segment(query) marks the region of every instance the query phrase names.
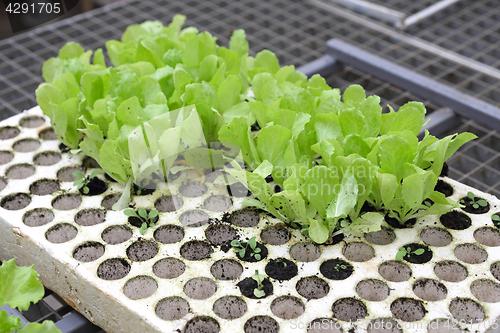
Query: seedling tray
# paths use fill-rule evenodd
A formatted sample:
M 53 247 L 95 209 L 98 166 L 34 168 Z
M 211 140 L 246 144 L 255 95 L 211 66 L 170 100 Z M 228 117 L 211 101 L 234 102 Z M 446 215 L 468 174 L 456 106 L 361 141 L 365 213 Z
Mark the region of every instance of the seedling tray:
M 159 221 L 142 236 L 122 212 L 109 209 L 124 187 L 106 179 L 102 171 L 97 177 L 107 184 L 106 192 L 95 196 L 81 195 L 73 185 L 72 170 L 92 172 L 95 167 L 83 154 L 71 155 L 62 151 L 46 117 L 37 107 L 0 123 L 0 190 L 0 260 L 16 257 L 21 265 L 34 264 L 42 282 L 90 320 L 108 332 L 316 332 L 315 328 L 330 326 L 334 332 L 380 332 L 376 329 L 394 327 L 391 332 L 444 332 L 446 327 L 455 327 L 473 332 L 487 332 L 500 314 L 500 254 L 495 247 L 500 245 L 500 234 L 492 216 L 500 212 L 500 203 L 497 198 L 446 178 L 441 179 L 440 188 L 456 201 L 466 197 L 469 191 L 488 202 L 487 208 L 467 212 L 460 208 L 443 216 L 429 216 L 418 219 L 412 228 L 394 228 L 386 223 L 381 231 L 360 237 L 348 236 L 336 239 L 335 244 L 318 246 L 309 242 L 298 231 L 284 227 L 279 221 L 262 212 L 243 208 L 245 197 L 229 195 L 226 187 L 212 184 L 215 175 L 207 174 L 203 184 L 187 183 L 178 188 L 158 187 L 152 194 L 133 196 L 134 206 L 160 210 Z M 256 262 L 241 261 L 226 242 L 236 237 L 244 241 L 254 236 L 267 251 L 265 258 Z M 245 297 L 237 284 L 249 279 L 257 269 L 273 287 L 272 293 L 264 298 Z M 402 260 L 394 260 L 401 247 L 411 249 Z M 416 256 L 410 252 L 424 248 L 424 254 Z M 275 269 L 281 263 L 284 269 Z

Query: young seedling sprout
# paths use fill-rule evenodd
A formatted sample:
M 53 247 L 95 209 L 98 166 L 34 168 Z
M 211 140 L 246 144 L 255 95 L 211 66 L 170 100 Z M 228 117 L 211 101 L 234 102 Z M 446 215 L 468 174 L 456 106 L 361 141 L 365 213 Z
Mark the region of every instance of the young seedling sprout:
M 239 240 L 235 240 L 231 241 L 231 245 L 239 255 L 242 259 L 245 255 L 247 250 L 251 251 L 250 252 L 250 256 L 255 258 L 257 260 L 261 260 L 261 256 L 260 254 L 261 250 L 257 245 L 256 238 L 252 236 L 244 246 Z
M 340 264 L 336 264 L 334 267 L 334 268 L 337 272 L 342 269 L 343 270 L 347 269 L 347 266 L 345 265 Z
M 125 209 L 124 214 L 130 217 L 134 217 L 139 218 L 142 222 L 142 224 L 139 230 L 140 230 L 141 235 L 145 233 L 148 227 L 152 227 L 154 224 L 154 218 L 157 217 L 159 212 L 156 210 L 151 210 L 148 215 L 148 213 L 145 208 L 141 207 L 142 208 L 139 208 L 137 213 L 132 209 Z
M 279 258 L 278 258 L 274 261 L 277 263 L 282 263 L 283 265 L 283 267 L 287 267 L 287 263 L 284 261 L 283 261 Z
M 500 223 L 500 216 L 495 214 L 496 215 L 492 215 L 492 221 L 497 222 L 497 225 L 499 221 Z
M 265 295 L 263 282 L 265 277 L 263 275 L 259 274 L 259 270 L 255 270 L 255 272 L 251 279 L 253 279 L 257 282 L 258 286 L 258 287 L 254 289 L 254 295 L 258 298 L 264 297 Z
M 424 249 L 417 249 L 413 251 L 412 251 L 410 247 L 401 247 L 397 253 L 395 258 L 397 259 L 395 260 L 401 260 L 406 256 L 412 254 L 414 254 L 418 256 L 422 255 L 425 251 Z
M 100 170 L 96 169 L 87 177 L 85 177 L 83 173 L 79 171 L 74 171 L 73 174 L 75 178 L 77 178 L 72 185 L 77 186 L 78 191 L 79 190 L 83 188 L 83 194 L 87 194 L 91 191 L 88 187 L 88 185 L 92 179 L 96 177 Z
M 474 193 L 469 191 L 467 194 L 467 196 L 471 201 L 471 203 L 470 203 L 474 209 L 478 209 L 480 207 L 486 207 L 487 205 L 487 204 L 486 200 L 477 198 L 475 197 Z M 465 200 L 461 198 L 460 202 L 461 204 L 465 204 Z

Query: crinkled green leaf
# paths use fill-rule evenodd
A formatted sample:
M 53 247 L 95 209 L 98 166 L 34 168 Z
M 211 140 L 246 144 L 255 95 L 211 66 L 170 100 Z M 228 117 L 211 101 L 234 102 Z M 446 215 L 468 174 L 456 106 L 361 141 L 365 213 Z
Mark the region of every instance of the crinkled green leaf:
M 357 202 L 358 190 L 357 182 L 355 177 L 349 172 L 344 174 L 344 175 L 340 184 L 340 187 L 336 188 L 335 195 L 332 201 L 328 205 L 327 210 L 327 214 L 328 218 L 336 219 L 348 216 L 355 207 Z
M 349 85 L 344 92 L 343 99 L 344 103 L 348 104 L 349 105 L 355 105 L 360 103 L 364 101 L 365 99 L 365 91 L 360 85 L 354 84 L 356 85 Z
M 304 178 L 304 183 L 302 189 L 303 194 L 316 209 L 321 217 L 326 218 L 327 211 L 327 207 L 334 198 L 338 195 L 339 185 L 339 177 L 334 171 L 324 166 L 314 166 L 305 173 Z
M 7 312 L 2 310 L 0 312 L 0 332 L 5 333 L 13 332 L 17 332 L 18 330 L 22 325 L 20 318 L 15 316 L 9 316 Z
M 28 309 L 31 302 L 36 303 L 44 296 L 44 287 L 38 279 L 39 274 L 34 270 L 33 265 L 29 267 L 18 267 L 15 263 L 15 258 L 4 262 L 0 268 L 0 280 L 2 283 L 0 286 L 0 306 L 7 304 L 11 307 L 24 311 Z
M 307 220 L 309 223 L 309 237 L 315 242 L 319 244 L 321 244 L 327 241 L 329 237 L 329 229 L 325 222 L 321 220 L 319 221 L 315 219 L 310 218 Z
M 229 46 L 230 50 L 231 50 L 237 53 L 240 57 L 242 56 L 246 56 L 248 53 L 249 47 L 247 39 L 246 41 L 246 36 L 245 31 L 241 29 L 236 29 L 238 30 L 234 30 L 232 35 L 230 39 Z

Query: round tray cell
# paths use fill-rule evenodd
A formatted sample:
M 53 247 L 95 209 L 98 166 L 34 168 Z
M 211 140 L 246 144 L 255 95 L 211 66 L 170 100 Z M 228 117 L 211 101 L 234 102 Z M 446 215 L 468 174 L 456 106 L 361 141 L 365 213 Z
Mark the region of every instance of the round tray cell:
M 490 210 L 490 206 L 487 200 L 484 199 L 479 197 L 474 197 L 474 199 L 472 199 L 468 197 L 464 197 L 457 201 L 465 207 L 461 209 L 468 213 L 475 214 L 482 214 L 486 213 Z
M 449 282 L 460 282 L 466 279 L 468 275 L 467 269 L 461 264 L 457 262 L 448 260 L 437 263 L 434 267 L 434 271 L 437 277 L 441 280 Z
M 238 182 L 231 185 L 228 185 L 227 188 L 228 194 L 234 197 L 241 198 L 246 197 L 251 195 L 251 193 L 246 186 L 239 182 Z
M 390 290 L 388 286 L 385 282 L 379 280 L 373 279 L 367 279 L 359 282 L 356 287 L 356 291 L 359 296 L 363 299 L 369 301 L 375 301 L 375 302 L 384 300 L 389 296 Z
M 56 180 L 44 179 L 43 179 L 35 181 L 33 184 L 30 185 L 30 193 L 34 195 L 48 195 L 60 190 L 59 182 Z
M 478 246 L 470 243 L 461 244 L 456 247 L 454 251 L 455 256 L 461 261 L 470 264 L 479 264 L 485 262 L 487 259 L 488 255 L 486 251 Z
M 401 326 L 398 322 L 391 318 L 375 318 L 377 319 L 373 319 L 368 323 L 367 328 L 367 333 L 403 333 Z
M 265 298 L 273 294 L 273 286 L 269 279 L 265 278 L 262 282 L 263 288 L 260 290 L 264 291 L 265 295 L 261 297 L 257 297 L 254 290 L 258 288 L 258 283 L 251 277 L 247 277 L 239 282 L 236 286 L 239 287 L 240 291 L 242 295 L 252 299 L 260 299 Z
M 113 258 L 105 261 L 98 266 L 97 273 L 98 277 L 104 280 L 116 280 L 124 278 L 130 271 L 131 268 L 129 263 L 125 259 L 121 258 Z
M 440 319 L 435 319 L 429 322 L 427 326 L 427 332 L 430 333 L 463 333 L 463 331 L 448 318 L 438 318 Z
M 416 218 L 413 218 L 409 219 L 402 224 L 399 220 L 395 218 L 388 215 L 387 214 L 384 218 L 387 223 L 392 227 L 396 229 L 402 229 L 413 228 L 416 223 Z
M 316 276 L 311 276 L 309 277 L 304 277 L 299 280 L 296 285 L 296 289 L 299 294 L 308 300 L 313 299 L 319 299 L 324 297 L 330 292 L 330 288 L 328 283 L 322 279 Z
M 210 218 L 208 214 L 205 212 L 201 210 L 188 210 L 190 211 L 186 211 L 180 215 L 179 220 L 182 225 L 186 227 L 200 227 L 208 223 Z
M 108 186 L 106 182 L 97 177 L 94 177 L 83 187 L 79 189 L 78 190 L 81 195 L 92 196 L 99 195 L 105 192 L 108 188 Z M 88 193 L 85 193 L 84 187 L 88 188 Z
M 483 279 L 481 280 L 474 281 L 471 285 L 470 289 L 472 294 L 481 302 L 494 303 L 500 302 L 500 284 L 490 280 Z
M 277 321 L 271 317 L 267 316 L 254 316 L 247 320 L 244 326 L 244 333 L 261 333 L 263 332 L 268 333 L 278 333 L 280 328 Z
M 163 196 L 156 200 L 155 205 L 155 207 L 158 211 L 163 212 L 172 212 L 180 209 L 183 205 L 183 200 L 177 196 L 173 195 L 169 195 L 167 196 Z
M 96 260 L 103 255 L 105 251 L 105 246 L 97 242 L 85 242 L 76 248 L 73 253 L 73 258 L 79 261 L 84 262 L 91 262 Z
M 396 318 L 406 322 L 413 322 L 421 320 L 425 315 L 427 311 L 424 306 L 422 302 L 418 300 L 410 298 L 398 298 L 391 303 L 390 308 L 391 312 Z
M 138 262 L 150 260 L 158 254 L 158 248 L 153 242 L 149 241 L 138 241 L 131 244 L 126 250 L 127 256 L 130 260 Z
M 76 214 L 75 218 L 75 222 L 80 225 L 83 226 L 91 226 L 99 224 L 104 222 L 105 220 L 106 215 L 106 211 L 99 209 L 83 209 L 85 210 L 81 210 Z
M 394 231 L 390 229 L 385 227 L 381 227 L 381 230 L 374 232 L 366 233 L 365 235 L 365 239 L 369 242 L 373 244 L 380 245 L 387 245 L 392 243 L 396 238 Z
M 311 262 L 316 260 L 320 257 L 321 253 L 320 247 L 316 244 L 303 242 L 299 242 L 290 247 L 290 251 L 289 251 L 292 258 L 300 262 Z
M 56 152 L 46 151 L 48 152 L 42 152 L 36 155 L 33 159 L 34 164 L 41 166 L 50 166 L 55 164 L 61 161 L 61 157 L 60 153 Z
M 240 227 L 254 227 L 258 225 L 260 218 L 259 213 L 256 211 L 252 209 L 246 208 L 248 209 L 244 209 L 236 211 L 230 214 L 229 221 L 233 224 Z
M 420 279 L 413 284 L 413 291 L 416 296 L 426 301 L 439 301 L 444 299 L 447 297 L 448 291 L 445 285 L 437 280 L 429 279 Z
M 3 165 L 9 163 L 13 160 L 14 156 L 15 155 L 8 151 L 0 151 L 0 165 Z
M 385 279 L 392 282 L 403 282 L 408 280 L 412 275 L 412 271 L 410 267 L 406 264 L 400 261 L 387 261 L 382 263 L 379 267 L 378 271 L 381 276 Z
M 76 194 L 65 194 L 63 195 L 57 196 L 56 198 L 52 200 L 52 207 L 58 210 L 72 210 L 80 206 L 82 200 L 80 196 Z
M 129 227 L 122 225 L 113 225 L 115 226 L 110 226 L 105 229 L 102 233 L 101 236 L 102 238 L 107 244 L 114 245 L 122 243 L 130 239 L 131 238 L 133 233 Z
M 154 239 L 159 242 L 165 244 L 171 244 L 179 242 L 184 238 L 184 230 L 182 227 L 175 225 L 164 225 L 155 230 L 154 235 Z
M 7 126 L 5 127 L 1 127 L 0 130 L 0 140 L 6 140 L 11 139 L 19 135 L 20 134 L 20 130 L 16 127 Z
M 207 186 L 197 181 L 189 181 L 181 184 L 179 188 L 179 193 L 183 196 L 192 198 L 193 197 L 198 197 L 204 195 L 207 191 Z
M 273 259 L 268 262 L 265 268 L 265 271 L 268 276 L 274 279 L 282 281 L 286 280 L 290 280 L 292 278 L 297 275 L 298 271 L 297 265 L 293 262 L 287 259 L 283 258 L 276 258 L 278 259 Z
M 465 298 L 460 298 L 456 297 L 450 302 L 449 309 L 450 312 L 455 319 L 459 321 L 465 321 L 467 324 L 478 323 L 482 322 L 485 318 L 485 312 L 482 306 L 475 301 L 471 299 Z
M 274 299 L 270 307 L 273 314 L 278 317 L 284 319 L 294 319 L 299 317 L 305 312 L 305 307 L 303 303 L 299 298 L 290 296 L 281 296 Z
M 235 319 L 240 318 L 245 314 L 247 310 L 247 306 L 244 300 L 239 297 L 233 296 L 225 296 L 214 302 L 213 309 L 214 313 L 219 317 L 223 319 L 231 320 Z
M 217 286 L 215 282 L 209 278 L 201 277 L 197 277 L 199 278 L 194 278 L 190 280 L 185 284 L 183 289 L 185 294 L 189 297 L 193 299 L 201 300 L 206 299 L 214 295 L 217 290 Z
M 188 260 L 196 261 L 205 259 L 209 257 L 213 252 L 213 250 L 209 243 L 202 241 L 195 240 L 184 243 L 181 247 L 180 252 L 182 257 Z
M 31 196 L 25 193 L 15 193 L 17 194 L 12 194 L 5 197 L 1 200 L 0 205 L 3 208 L 9 210 L 18 210 L 22 209 L 26 207 L 31 203 Z
M 434 190 L 444 194 L 447 198 L 448 197 L 452 195 L 454 191 L 452 186 L 442 180 L 438 180 Z
M 47 128 L 41 131 L 40 130 L 39 137 L 40 139 L 48 141 L 51 140 L 56 140 L 58 139 L 57 135 L 54 130 L 54 129 L 50 127 L 51 128 Z
M 260 236 L 262 240 L 265 244 L 274 245 L 282 245 L 286 243 L 291 239 L 291 235 L 284 225 L 282 226 L 275 225 L 270 227 L 263 229 Z
M 214 319 L 210 317 L 206 316 L 199 316 L 195 317 L 187 322 L 183 333 L 216 333 L 220 332 L 220 326 L 218 322 Z
M 153 265 L 153 272 L 157 277 L 165 279 L 171 279 L 176 278 L 182 275 L 185 271 L 186 266 L 181 260 L 174 258 L 165 258 L 160 260 Z
M 356 321 L 365 318 L 368 314 L 367 309 L 364 303 L 359 300 L 352 298 L 341 298 L 332 304 L 333 317 L 345 321 Z
M 420 237 L 427 245 L 432 246 L 441 247 L 449 245 L 453 239 L 452 235 L 446 230 L 442 228 L 433 227 L 429 227 L 422 230 L 420 234 Z
M 23 139 L 15 142 L 12 147 L 14 151 L 21 153 L 24 153 L 36 151 L 41 145 L 40 141 L 36 140 L 38 139 L 26 138 L 28 139 Z
M 100 166 L 98 162 L 94 159 L 86 155 L 82 161 L 82 167 L 85 169 L 95 169 L 100 168 Z
M 23 216 L 23 223 L 30 227 L 36 227 L 44 225 L 53 221 L 54 217 L 54 213 L 49 209 L 45 208 L 36 208 L 36 209 L 26 212 Z
M 316 318 L 307 325 L 307 333 L 343 333 L 342 326 L 342 324 L 330 318 Z
M 231 259 L 223 259 L 214 263 L 211 267 L 211 273 L 216 279 L 223 280 L 233 280 L 239 278 L 243 272 L 243 267 L 238 261 Z
M 149 297 L 155 293 L 158 287 L 157 282 L 152 278 L 148 276 L 138 276 L 133 278 L 125 283 L 123 291 L 125 295 L 129 298 L 133 300 L 141 299 Z
M 260 249 L 260 252 L 257 253 L 260 255 L 260 259 L 256 259 L 255 254 L 256 254 L 246 242 L 242 242 L 242 246 L 247 248 L 246 249 L 244 256 L 242 257 L 239 252 L 236 252 L 236 256 L 241 260 L 248 262 L 256 262 L 262 260 L 266 258 L 268 254 L 268 249 L 262 244 L 257 242 L 255 247 Z
M 229 225 L 225 224 L 215 224 L 208 227 L 205 231 L 205 236 L 209 242 L 215 245 L 221 245 L 229 242 L 237 238 L 237 234 L 236 230 Z
M 6 188 L 6 187 L 8 183 L 7 179 L 3 177 L 0 177 L 0 191 L 1 191 Z
M 122 194 L 120 193 L 115 193 L 117 194 L 112 194 L 108 195 L 102 200 L 101 205 L 104 208 L 108 210 L 112 210 L 112 206 L 119 200 Z
M 155 309 L 155 312 L 158 317 L 165 320 L 171 321 L 180 319 L 187 315 L 190 310 L 189 303 L 184 299 L 180 297 L 175 296 L 171 297 L 165 298 L 159 301 Z
M 57 172 L 57 177 L 60 181 L 65 182 L 73 182 L 77 179 L 74 175 L 75 170 L 76 171 L 83 173 L 82 174 L 86 171 L 81 167 L 77 166 L 74 166 L 70 167 L 65 167 L 61 169 Z
M 441 224 L 447 228 L 454 230 L 464 230 L 470 227 L 472 223 L 470 217 L 465 214 L 465 213 L 457 211 L 451 211 L 447 213 L 440 216 L 440 220 Z
M 353 243 L 346 244 L 343 249 L 343 254 L 346 258 L 348 260 L 356 262 L 365 262 L 371 260 L 375 255 L 375 251 L 372 246 L 361 242 L 351 242 Z
M 495 247 L 500 246 L 500 234 L 498 229 L 490 227 L 484 227 L 476 229 L 473 235 L 476 241 L 481 244 L 487 246 L 491 247 Z
M 351 276 L 354 270 L 353 266 L 348 262 L 338 258 L 334 259 L 330 259 L 323 262 L 320 266 L 320 271 L 326 278 L 334 280 L 342 280 L 346 279 Z
M 45 123 L 45 119 L 43 117 L 37 116 L 26 116 L 28 117 L 24 117 L 19 121 L 20 126 L 28 128 L 36 128 L 41 126 Z
M 45 235 L 46 239 L 50 242 L 56 244 L 64 243 L 69 241 L 75 238 L 78 234 L 78 230 L 72 225 L 67 223 L 59 223 L 48 229 Z
M 6 172 L 6 176 L 11 179 L 24 179 L 34 175 L 35 171 L 35 167 L 29 164 L 18 164 L 12 166 L 8 168 Z
M 407 250 L 403 258 L 406 261 L 415 264 L 423 264 L 428 262 L 433 258 L 433 253 L 428 246 L 416 243 L 409 243 L 411 244 L 406 244 L 401 247 Z M 419 254 L 420 253 L 416 251 L 420 251 L 424 249 L 424 252 Z
M 205 200 L 203 205 L 205 209 L 206 209 L 213 212 L 224 212 L 228 210 L 232 207 L 232 202 L 230 198 L 224 195 L 212 195 Z

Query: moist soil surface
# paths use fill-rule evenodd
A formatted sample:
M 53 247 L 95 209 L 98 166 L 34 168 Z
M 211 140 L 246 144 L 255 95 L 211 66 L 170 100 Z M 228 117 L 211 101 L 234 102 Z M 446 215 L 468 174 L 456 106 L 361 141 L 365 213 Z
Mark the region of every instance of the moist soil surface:
M 242 257 L 237 252 L 237 257 L 241 260 L 248 262 L 256 262 L 266 258 L 268 254 L 268 250 L 267 249 L 264 245 L 257 242 L 257 243 L 256 247 L 260 249 L 262 251 L 257 254 L 260 254 L 261 258 L 262 259 L 257 260 L 254 256 L 250 255 L 254 253 L 249 245 L 248 244 L 248 247 L 246 242 L 242 242 L 242 246 L 246 248 L 245 255 L 246 256 Z
M 279 258 L 277 259 L 273 259 L 269 261 L 265 268 L 265 271 L 267 275 L 274 279 L 282 281 L 285 280 L 289 280 L 298 274 L 298 270 L 297 265 L 293 262 L 287 259 L 283 258 Z
M 416 219 L 414 218 L 409 219 L 403 224 L 400 223 L 396 218 L 390 217 L 387 214 L 385 217 L 385 221 L 392 227 L 398 229 L 412 228 L 416 223 Z
M 152 183 L 148 183 L 150 184 L 145 188 L 138 186 L 135 183 L 133 186 L 133 191 L 134 195 L 139 196 L 149 195 L 153 193 L 156 189 L 156 184 Z
M 334 259 L 330 259 L 323 262 L 320 267 L 320 271 L 326 278 L 334 280 L 344 280 L 351 276 L 354 269 L 352 265 L 348 262 L 338 258 Z M 342 265 L 346 267 L 345 269 L 341 267 Z
M 90 196 L 98 195 L 104 193 L 107 189 L 108 187 L 106 182 L 96 177 L 93 177 L 86 186 L 89 190 L 89 193 L 85 194 L 84 192 L 84 188 L 83 187 L 79 189 L 80 194 Z
M 440 220 L 441 224 L 447 228 L 455 230 L 462 230 L 466 229 L 470 227 L 472 223 L 470 217 L 463 213 L 458 211 L 451 211 L 440 216 Z
M 438 181 L 434 189 L 434 190 L 444 194 L 447 197 L 451 196 L 453 193 L 453 187 L 447 183 L 442 180 L 438 180 Z
M 474 198 L 475 203 L 476 202 L 480 200 L 483 200 L 487 202 L 487 205 L 483 207 L 483 206 L 478 205 L 478 208 L 474 208 L 473 205 L 473 199 L 472 199 L 468 197 L 465 197 L 461 199 L 460 198 L 459 203 L 463 204 L 465 207 L 462 208 L 463 211 L 473 214 L 483 214 L 489 211 L 490 210 L 490 206 L 488 202 L 484 199 L 477 197 Z
M 271 282 L 267 278 L 263 280 L 262 285 L 263 283 L 263 291 L 265 292 L 265 296 L 261 297 L 256 297 L 254 294 L 254 289 L 258 288 L 258 284 L 253 278 L 249 277 L 248 277 L 239 282 L 237 285 L 243 295 L 249 298 L 256 299 L 260 299 L 265 298 L 272 294 L 273 292 L 273 286 Z
M 420 244 L 415 243 L 411 243 L 411 244 L 404 245 L 405 249 L 409 247 L 411 251 L 409 252 L 413 252 L 419 249 L 424 249 L 425 251 L 423 254 L 419 255 L 413 254 L 415 253 L 405 254 L 404 259 L 408 262 L 416 264 L 423 264 L 428 262 L 432 259 L 433 255 L 433 252 L 427 246 Z

